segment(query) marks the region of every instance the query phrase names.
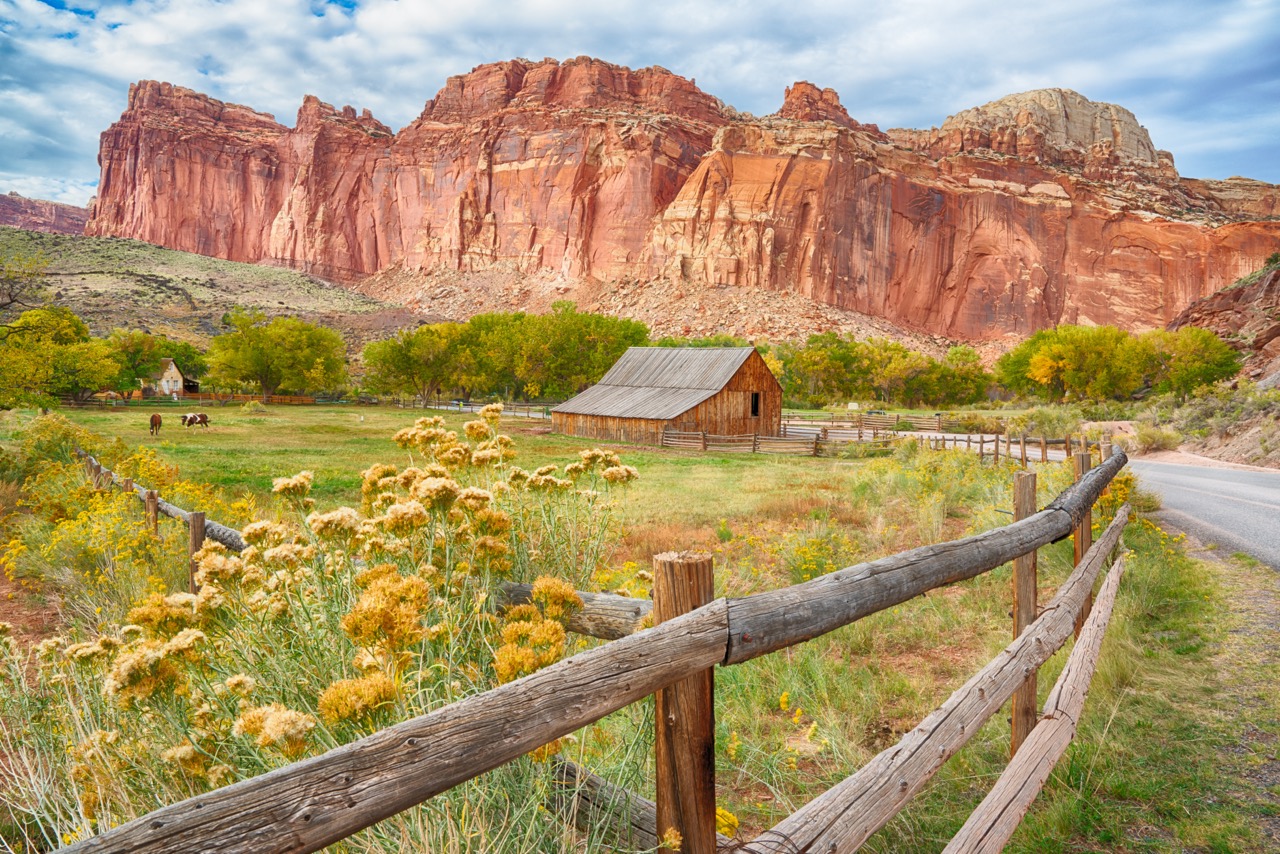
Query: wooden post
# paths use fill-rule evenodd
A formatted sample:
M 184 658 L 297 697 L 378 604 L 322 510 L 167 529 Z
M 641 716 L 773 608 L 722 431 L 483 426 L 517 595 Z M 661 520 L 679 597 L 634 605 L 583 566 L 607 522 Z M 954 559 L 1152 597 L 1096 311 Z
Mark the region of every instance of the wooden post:
M 707 433 L 705 430 L 701 432 L 701 450 L 705 452 L 707 449 Z
M 1064 438 L 1065 458 L 1069 460 L 1072 459 L 1072 448 L 1071 435 L 1067 433 Z
M 820 434 L 815 434 L 814 438 L 812 455 L 816 457 L 820 456 L 819 455 Z
M 1079 565 L 1092 543 L 1092 529 L 1091 510 L 1085 510 L 1080 523 L 1073 531 L 1074 559 L 1075 565 Z M 1091 468 L 1091 455 L 1085 450 L 1072 456 L 1075 478 L 1078 482 Z M 1076 619 L 1075 626 L 1075 635 L 1077 639 L 1092 608 L 1093 595 L 1090 590 Z
M 1111 456 L 1112 450 L 1112 445 L 1110 437 L 1103 436 L 1099 441 L 1100 453 L 1100 462 L 1104 462 Z
M 1027 464 L 1027 459 L 1026 438 L 1025 434 L 1021 434 L 1019 443 L 1020 453 L 1020 463 L 1025 468 Z
M 133 480 L 130 476 L 122 479 L 121 486 L 122 491 L 127 495 L 130 495 L 134 493 Z
M 189 531 L 190 535 L 189 546 L 189 592 L 197 593 L 199 589 L 195 579 L 195 575 L 197 567 L 194 556 L 202 548 L 205 537 L 205 513 L 194 511 L 189 514 Z
M 1012 433 L 1005 433 L 1005 450 L 1006 458 L 1012 458 Z
M 993 445 L 994 449 L 994 454 L 993 458 L 994 462 L 998 463 L 1000 458 L 1000 435 L 996 434 L 994 437 L 994 441 Z
M 759 450 L 759 434 L 754 432 L 753 437 L 753 441 L 752 452 L 756 454 Z
M 158 535 L 158 493 L 154 490 L 147 490 L 144 500 L 148 527 L 151 531 L 153 535 Z
M 972 446 L 972 434 L 966 432 L 966 450 L 971 450 Z
M 1040 439 L 1040 448 L 1041 462 L 1048 462 L 1048 451 L 1047 438 L 1042 436 Z
M 681 834 L 681 854 L 712 854 L 716 851 L 714 728 L 714 670 L 710 668 L 656 691 L 656 789 L 657 835 L 660 840 L 670 828 Z M 668 552 L 654 556 L 654 621 L 656 625 L 705 605 L 714 599 L 713 562 L 709 554 Z
M 1013 636 L 1015 640 L 1037 617 L 1037 552 L 1034 550 L 1013 560 Z M 1037 723 L 1037 671 L 1032 671 L 1021 686 L 1015 691 L 1012 701 L 1012 726 L 1010 756 L 1014 755 Z M 1020 472 L 1015 475 L 1014 492 L 1014 520 L 1019 521 L 1036 513 L 1036 474 L 1032 472 Z

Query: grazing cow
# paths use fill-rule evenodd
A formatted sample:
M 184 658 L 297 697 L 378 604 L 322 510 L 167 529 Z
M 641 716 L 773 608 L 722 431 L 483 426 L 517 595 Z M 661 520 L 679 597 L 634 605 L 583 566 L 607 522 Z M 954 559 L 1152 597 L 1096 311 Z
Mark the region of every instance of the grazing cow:
M 150 435 L 154 436 L 158 436 L 160 432 L 162 421 L 162 416 L 158 413 L 150 415 Z
M 206 413 L 189 413 L 181 417 L 181 421 L 184 428 L 199 425 L 209 428 L 209 420 Z

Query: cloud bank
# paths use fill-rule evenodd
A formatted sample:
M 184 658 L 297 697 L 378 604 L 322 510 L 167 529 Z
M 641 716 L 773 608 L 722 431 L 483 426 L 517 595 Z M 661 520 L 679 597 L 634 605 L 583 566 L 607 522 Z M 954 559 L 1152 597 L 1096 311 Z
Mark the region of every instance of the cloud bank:
M 817 0 L 808 4 L 683 2 L 668 0 L 529 0 L 515 4 L 486 0 L 336 0 L 0 0 L 0 191 L 84 205 L 96 188 L 98 135 L 123 111 L 130 82 L 160 79 L 267 112 L 290 126 L 304 95 L 369 110 L 394 129 L 409 123 L 448 78 L 480 64 L 517 57 L 565 59 L 586 54 L 634 68 L 657 64 L 696 81 L 699 87 L 740 109 L 763 115 L 779 108 L 785 87 L 800 79 L 836 89 L 852 117 L 884 127 L 936 127 L 950 114 L 1016 92 L 1045 87 L 1073 88 L 1092 100 L 1118 103 L 1132 110 L 1160 148 L 1172 151 L 1181 174 L 1212 179 L 1240 175 L 1280 184 L 1280 0 L 1174 0 L 1156 5 L 1132 0 L 1079 0 L 1071 4 L 962 0 Z

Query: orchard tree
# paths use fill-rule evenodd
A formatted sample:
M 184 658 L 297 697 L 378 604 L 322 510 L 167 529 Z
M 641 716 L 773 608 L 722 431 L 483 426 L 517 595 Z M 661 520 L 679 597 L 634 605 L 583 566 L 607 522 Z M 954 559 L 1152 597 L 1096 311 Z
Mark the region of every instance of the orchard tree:
M 394 338 L 368 343 L 361 354 L 365 372 L 365 385 L 374 392 L 410 395 L 426 400 L 452 385 L 454 379 L 453 362 L 454 351 L 463 327 L 458 324 L 443 323 L 419 326 L 416 330 L 401 330 Z
M 341 335 L 335 330 L 309 323 L 293 317 L 278 317 L 268 321 L 261 311 L 236 308 L 223 319 L 233 330 L 212 340 L 208 356 L 211 380 L 216 384 L 231 388 L 240 385 L 256 386 L 263 396 L 275 394 L 282 388 L 303 392 L 334 391 L 346 383 L 345 347 Z
M 26 311 L 0 331 L 0 407 L 52 405 L 60 396 L 83 400 L 95 392 L 115 386 L 119 369 L 110 345 L 103 340 L 90 338 L 88 327 L 69 310 L 63 307 L 50 307 Z
M 1142 336 L 1152 348 L 1154 365 L 1152 384 L 1156 392 L 1173 392 L 1180 400 L 1184 400 L 1194 389 L 1236 376 L 1241 366 L 1240 355 L 1210 330 L 1188 326 L 1175 331 L 1155 330 Z

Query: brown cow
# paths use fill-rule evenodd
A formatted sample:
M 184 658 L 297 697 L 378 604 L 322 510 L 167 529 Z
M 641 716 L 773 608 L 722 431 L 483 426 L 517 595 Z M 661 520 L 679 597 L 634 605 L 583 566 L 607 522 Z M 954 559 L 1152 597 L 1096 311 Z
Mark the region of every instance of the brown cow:
M 159 435 L 162 423 L 162 416 L 158 413 L 150 415 L 150 435 L 155 436 Z

